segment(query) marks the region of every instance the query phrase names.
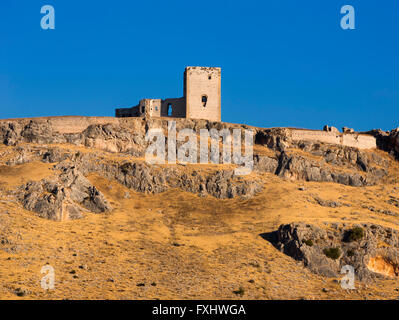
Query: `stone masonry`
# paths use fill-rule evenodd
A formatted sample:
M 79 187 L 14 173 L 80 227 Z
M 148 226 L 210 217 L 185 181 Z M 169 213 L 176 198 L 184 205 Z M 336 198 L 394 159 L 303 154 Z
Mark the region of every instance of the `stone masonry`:
M 142 99 L 137 106 L 129 108 L 124 108 L 116 109 L 115 113 L 116 117 L 144 117 L 148 118 L 155 117 L 169 117 L 178 118 L 201 119 L 212 121 L 221 121 L 221 69 L 213 67 L 186 67 L 184 74 L 184 84 L 183 97 L 179 98 L 157 99 Z

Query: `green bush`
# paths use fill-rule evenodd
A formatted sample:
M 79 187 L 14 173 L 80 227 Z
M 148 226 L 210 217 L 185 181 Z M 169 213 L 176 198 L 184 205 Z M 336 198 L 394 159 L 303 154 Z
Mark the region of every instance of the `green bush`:
M 304 240 L 303 243 L 306 244 L 306 245 L 311 247 L 312 245 L 313 247 L 313 241 L 310 239 L 306 239 L 308 240 Z
M 349 231 L 347 238 L 347 239 L 349 242 L 361 240 L 365 235 L 365 234 L 364 230 L 360 227 L 355 227 L 350 230 Z
M 339 248 L 327 248 L 329 249 L 324 249 L 323 252 L 327 257 L 334 260 L 338 259 L 341 255 L 341 249 Z

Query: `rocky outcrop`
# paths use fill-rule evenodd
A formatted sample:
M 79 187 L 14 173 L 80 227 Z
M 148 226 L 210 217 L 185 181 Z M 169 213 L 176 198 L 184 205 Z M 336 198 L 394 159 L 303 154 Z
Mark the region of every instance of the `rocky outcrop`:
M 370 172 L 366 174 L 360 174 L 356 169 L 352 172 L 346 172 L 337 168 L 326 166 L 323 161 L 312 160 L 301 156 L 282 154 L 276 174 L 282 177 L 295 180 L 301 180 L 321 182 L 333 182 L 358 187 L 368 185 L 374 185 L 385 176 L 387 175 L 387 170 L 374 168 L 369 170 Z M 366 165 L 362 172 L 367 172 L 368 168 Z
M 136 156 L 143 156 L 144 154 L 146 144 L 143 136 L 139 134 L 135 134 L 124 128 L 118 128 L 110 124 L 104 125 L 91 125 L 79 135 L 76 139 L 70 138 L 71 143 L 83 145 L 90 148 L 95 148 L 111 152 L 118 153 L 122 152 L 125 153 L 129 153 Z
M 388 175 L 388 170 L 389 162 L 374 154 L 370 156 L 364 152 L 351 150 L 346 152 L 341 149 L 336 150 L 330 149 L 323 151 L 319 150 L 310 154 L 320 156 L 320 160 L 299 155 L 292 153 L 283 152 L 274 158 L 267 156 L 261 156 L 255 155 L 254 160 L 254 170 L 261 172 L 270 172 L 287 179 L 294 180 L 300 180 L 320 182 L 334 182 L 357 187 L 369 185 L 374 185 Z
M 274 155 L 265 155 L 254 153 L 254 168 L 256 172 L 269 172 L 288 179 L 322 182 L 333 182 L 357 187 L 376 184 L 388 176 L 389 162 L 376 153 L 338 145 L 325 144 L 312 141 L 292 140 L 290 136 L 290 128 L 273 128 L 269 129 L 251 128 L 255 131 L 254 140 L 255 144 L 267 147 Z M 18 155 L 5 163 L 9 165 L 16 165 L 37 160 L 52 163 L 58 163 L 65 160 L 80 161 L 81 155 L 54 147 L 54 144 L 70 144 L 138 158 L 144 157 L 148 142 L 145 141 L 145 133 L 152 128 L 162 128 L 166 134 L 168 127 L 168 119 L 119 119 L 111 118 L 109 123 L 90 123 L 82 130 L 65 130 L 61 132 L 52 124 L 51 119 L 27 119 L 0 121 L 0 139 L 3 143 L 17 148 Z M 237 195 L 251 194 L 250 189 L 260 189 L 257 187 L 252 188 L 246 179 L 239 184 L 226 181 L 219 189 L 209 186 L 208 177 L 203 181 L 196 177 L 180 183 L 179 187 L 197 193 L 208 193 L 222 198 Z M 139 167 L 141 177 L 121 178 L 127 185 L 134 185 L 136 190 L 146 192 L 156 192 L 167 189 L 162 179 L 170 173 L 163 174 L 150 169 L 146 166 Z M 180 119 L 176 124 L 176 129 L 190 128 L 198 133 L 200 129 L 248 129 L 248 126 L 201 120 Z M 399 151 L 399 132 L 394 130 L 388 135 L 381 132 L 370 132 L 373 136 L 378 136 L 379 146 L 394 153 Z M 179 174 L 173 173 L 172 176 L 179 178 Z M 58 119 L 58 127 L 63 119 Z M 153 173 L 148 177 L 147 170 Z M 219 158 L 222 163 L 221 149 Z M 158 182 L 149 182 L 152 178 Z M 26 143 L 33 144 L 26 147 Z M 159 183 L 157 176 L 161 179 Z
M 75 160 L 74 165 L 84 174 L 95 172 L 109 179 L 115 180 L 127 187 L 136 191 L 155 194 L 163 192 L 171 188 L 179 188 L 186 191 L 204 196 L 210 195 L 221 199 L 238 197 L 247 198 L 252 197 L 262 189 L 264 183 L 259 179 L 247 179 L 243 177 L 234 176 L 234 170 L 219 170 L 205 174 L 195 170 L 188 172 L 181 170 L 180 166 L 168 167 L 162 167 L 155 165 L 149 165 L 144 162 L 135 161 L 113 162 L 105 162 L 95 158 L 90 155 L 86 155 L 78 160 Z M 62 170 L 67 170 L 71 164 L 68 161 L 59 163 L 55 168 Z
M 357 187 L 376 184 L 389 175 L 389 164 L 388 160 L 373 152 L 360 150 L 356 148 L 336 145 L 332 145 L 309 141 L 302 140 L 294 141 L 291 140 L 287 131 L 283 129 L 265 129 L 257 133 L 255 139 L 255 143 L 264 145 L 276 152 L 275 156 L 254 155 L 254 169 L 261 172 L 270 172 L 282 177 L 293 180 L 300 180 L 320 182 L 333 182 Z M 296 152 L 297 148 L 304 152 Z
M 51 126 L 46 121 L 32 120 L 23 126 L 20 121 L 0 122 L 0 139 L 5 145 L 14 146 L 23 143 L 48 144 L 55 144 L 70 143 L 75 145 L 79 145 L 91 148 L 95 148 L 111 152 L 130 152 L 142 157 L 145 146 L 144 139 L 144 134 L 136 134 L 123 127 L 117 127 L 112 124 L 97 124 L 88 126 L 85 130 L 80 133 L 64 133 L 54 132 Z
M 79 171 L 72 167 L 70 168 L 65 168 L 59 176 L 52 179 L 44 179 L 40 181 L 28 183 L 20 188 L 19 198 L 25 209 L 39 213 L 41 217 L 57 221 L 78 219 L 82 217 L 82 211 L 90 211 L 96 213 L 109 212 L 112 208 L 101 192 L 96 189 Z
M 257 131 L 255 135 L 254 142 L 256 144 L 265 146 L 269 148 L 280 152 L 286 150 L 290 146 L 292 142 L 289 135 L 289 130 L 284 128 L 273 128 L 271 129 L 262 129 Z
M 398 232 L 392 229 L 370 224 L 355 225 L 337 224 L 339 223 L 326 224 L 322 227 L 303 223 L 293 223 L 280 226 L 270 239 L 277 248 L 286 254 L 301 262 L 314 273 L 329 277 L 336 277 L 340 275 L 341 268 L 347 264 L 354 268 L 357 280 L 368 281 L 377 277 L 399 277 L 399 241 Z
M 372 135 L 376 138 L 377 142 L 377 145 L 379 149 L 389 152 L 392 155 L 398 160 L 399 160 L 399 128 L 389 131 L 383 131 L 379 129 L 377 130 L 372 130 L 364 133 L 366 133 Z
M 368 153 L 350 148 L 336 148 L 336 149 L 305 144 L 298 146 L 304 148 L 313 158 L 290 152 L 275 152 L 275 156 L 254 155 L 254 172 L 268 172 L 290 180 L 300 180 L 320 182 L 333 182 L 357 187 L 377 184 L 388 175 L 389 161 L 373 153 Z M 135 190 L 143 192 L 161 192 L 167 189 L 162 181 L 168 174 L 177 179 L 183 175 L 176 170 L 167 166 L 162 168 L 137 161 L 131 161 L 137 164 L 138 168 L 130 171 L 136 174 L 140 170 L 140 176 L 134 176 L 125 179 L 119 177 L 123 170 L 112 169 L 109 165 L 99 164 L 94 155 L 90 153 L 73 152 L 55 147 L 42 147 L 16 146 L 17 155 L 5 162 L 9 165 L 16 165 L 34 161 L 40 161 L 50 163 L 59 163 L 67 160 L 80 167 L 83 172 L 104 172 L 112 179 L 116 177 L 129 187 L 135 185 Z M 200 181 L 196 177 L 191 187 L 189 182 L 172 184 L 194 193 L 205 191 L 204 184 L 208 180 Z M 160 182 L 148 184 L 148 172 L 151 172 L 151 176 L 160 177 Z M 207 192 L 218 197 L 229 197 L 223 192 L 216 192 L 208 190 Z M 114 172 L 110 177 L 109 171 Z M 233 190 L 231 194 L 237 194 Z M 202 189 L 198 190 L 200 184 Z
M 399 157 L 399 128 L 394 130 L 393 129 L 390 133 L 389 138 L 390 143 L 392 147 L 392 150 L 394 150 L 396 156 Z

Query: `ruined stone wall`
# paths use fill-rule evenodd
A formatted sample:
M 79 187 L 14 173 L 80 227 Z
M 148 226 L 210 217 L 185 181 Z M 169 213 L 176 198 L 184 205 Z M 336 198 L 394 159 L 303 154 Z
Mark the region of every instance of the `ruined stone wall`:
M 122 122 L 125 119 L 121 119 L 112 117 L 94 117 L 72 116 L 56 116 L 52 117 L 40 117 L 32 118 L 10 119 L 1 119 L 0 124 L 5 121 L 6 123 L 15 121 L 23 125 L 28 125 L 32 120 L 36 123 L 45 125 L 49 125 L 52 130 L 61 134 L 66 133 L 79 133 L 83 131 L 91 125 L 101 124 L 110 124 L 119 125 L 120 121 Z M 136 119 L 134 118 L 129 118 L 125 120 Z
M 91 125 L 101 125 L 110 124 L 126 128 L 138 132 L 147 123 L 149 127 L 160 126 L 167 129 L 167 118 L 149 119 L 145 119 L 141 117 L 120 118 L 108 117 L 94 117 L 72 116 L 61 116 L 57 117 L 44 117 L 16 119 L 1 119 L 0 123 L 19 122 L 23 127 L 33 121 L 46 127 L 55 132 L 62 133 L 79 133 L 85 130 Z M 258 128 L 252 128 L 259 133 L 256 134 L 257 143 L 268 145 L 268 140 L 274 137 L 284 140 L 289 139 L 293 141 L 311 141 L 353 147 L 360 149 L 373 149 L 377 148 L 376 139 L 373 135 L 363 134 L 345 134 L 314 130 L 283 128 L 262 129 Z M 206 128 L 209 123 L 205 120 L 177 119 L 173 119 L 177 124 L 178 128 L 194 127 L 201 128 Z M 226 123 L 211 123 L 217 129 L 242 127 L 242 125 Z
M 161 108 L 162 100 L 160 99 L 142 99 L 140 102 L 140 106 L 143 107 L 144 107 L 144 115 L 147 117 L 160 117 L 161 115 Z
M 135 106 L 130 108 L 121 108 L 115 109 L 115 117 L 119 118 L 128 117 L 136 117 L 140 116 L 140 105 Z
M 349 134 L 329 132 L 323 131 L 313 130 L 309 130 L 291 129 L 290 135 L 292 140 L 295 141 L 303 140 L 308 141 L 314 141 L 332 144 L 340 145 L 362 149 L 373 149 L 377 148 L 376 142 L 376 138 L 370 135 L 356 134 Z
M 184 96 L 181 98 L 172 98 L 163 100 L 157 99 L 141 99 L 139 105 L 131 108 L 122 108 L 116 109 L 115 116 L 119 118 L 128 117 L 167 117 L 197 119 L 205 119 L 211 121 L 221 121 L 221 68 L 199 67 L 186 67 L 184 74 Z M 168 113 L 171 108 L 171 114 Z
M 184 74 L 185 80 L 185 90 L 187 118 L 194 119 L 206 119 L 212 121 L 221 121 L 221 68 L 195 67 L 187 67 Z
M 161 110 L 161 114 L 160 116 L 164 117 L 168 117 L 168 113 L 169 105 L 172 111 L 171 117 L 180 118 L 185 118 L 186 116 L 186 101 L 184 97 L 182 98 L 173 98 L 162 100 Z
M 367 135 L 349 134 L 343 134 L 343 145 L 351 147 L 356 147 L 360 149 L 373 149 L 377 148 L 376 139 L 375 137 Z

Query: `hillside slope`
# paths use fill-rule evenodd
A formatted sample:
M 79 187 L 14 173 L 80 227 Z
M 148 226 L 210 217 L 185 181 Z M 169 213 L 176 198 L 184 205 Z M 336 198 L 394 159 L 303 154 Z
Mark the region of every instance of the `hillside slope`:
M 277 246 L 272 236 L 282 224 L 303 223 L 326 230 L 344 224 L 344 228 L 377 226 L 395 232 L 399 227 L 399 165 L 395 158 L 395 134 L 371 133 L 379 137 L 381 150 L 365 150 L 306 141 L 294 142 L 285 139 L 278 129 L 269 131 L 255 127 L 254 170 L 249 176 L 236 177 L 233 173 L 236 166 L 232 164 L 203 164 L 151 165 L 145 162 L 144 153 L 147 145 L 144 138 L 147 129 L 158 125 L 167 130 L 166 122 L 134 119 L 117 122 L 112 118 L 106 124 L 82 120 L 74 125 L 70 118 L 59 119 L 59 127 L 50 126 L 46 119 L 9 120 L 0 122 L 0 299 L 296 299 L 397 299 L 399 287 L 396 261 L 374 260 L 370 279 L 356 279 L 356 290 L 343 290 L 338 282 L 342 275 L 326 276 Z M 238 125 L 181 120 L 176 123 L 178 128 L 249 128 Z M 41 268 L 48 264 L 55 269 L 55 290 L 45 291 L 41 287 Z M 379 248 L 390 246 L 396 251 L 396 243 L 378 243 Z M 299 244 L 302 250 L 307 248 L 305 244 Z

